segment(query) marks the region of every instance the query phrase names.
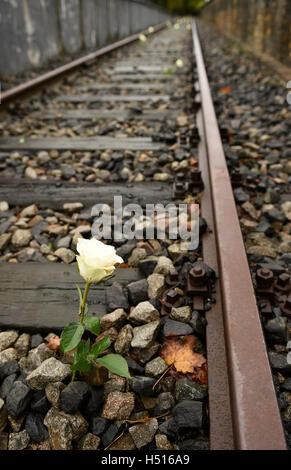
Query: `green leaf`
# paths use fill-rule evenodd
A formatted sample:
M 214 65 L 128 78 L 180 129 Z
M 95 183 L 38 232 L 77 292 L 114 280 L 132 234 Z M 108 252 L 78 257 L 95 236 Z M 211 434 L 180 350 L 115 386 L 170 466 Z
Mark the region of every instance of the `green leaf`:
M 86 329 L 88 330 L 97 336 L 100 334 L 100 318 L 98 318 L 90 316 L 85 316 L 84 319 L 83 323 Z
M 86 343 L 84 343 L 80 342 L 77 350 L 74 356 L 74 362 L 72 366 L 71 367 L 72 370 L 77 370 L 81 371 L 86 372 L 90 370 L 92 366 L 92 363 L 88 361 L 87 356 L 87 355 L 89 351 L 90 344 L 90 340 L 88 339 Z
M 65 352 L 73 350 L 80 343 L 82 336 L 84 332 L 84 325 L 75 323 L 71 323 L 66 326 L 61 335 L 61 348 L 63 352 Z
M 129 378 L 131 377 L 129 373 L 128 366 L 126 360 L 121 356 L 117 354 L 109 354 L 98 359 L 97 362 L 104 366 L 105 367 L 113 373 L 123 377 Z
M 111 343 L 109 336 L 106 336 L 100 341 L 92 347 L 88 355 L 88 359 L 96 360 L 99 355 L 101 352 L 109 347 Z

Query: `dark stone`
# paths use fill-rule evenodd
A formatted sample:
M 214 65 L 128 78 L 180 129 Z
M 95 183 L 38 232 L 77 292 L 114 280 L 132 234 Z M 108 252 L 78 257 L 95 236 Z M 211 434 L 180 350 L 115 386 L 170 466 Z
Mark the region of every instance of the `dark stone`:
M 16 419 L 25 411 L 29 404 L 31 399 L 32 393 L 28 386 L 23 383 L 19 381 L 15 381 L 6 401 L 8 412 L 12 417 Z
M 75 176 L 76 173 L 73 167 L 69 165 L 66 165 L 62 167 L 61 168 L 62 177 L 67 180 L 74 176 Z
M 179 403 L 173 408 L 172 413 L 174 419 L 177 424 L 178 429 L 189 428 L 201 428 L 203 424 L 204 418 L 204 404 L 200 401 L 194 401 L 186 400 Z
M 158 413 L 161 414 L 165 413 L 170 410 L 172 409 L 175 404 L 175 400 L 173 396 L 170 392 L 164 392 L 158 395 Z
M 166 336 L 174 335 L 175 336 L 181 336 L 188 335 L 194 332 L 193 327 L 185 323 L 177 321 L 167 318 L 163 327 L 163 335 Z
M 278 222 L 285 223 L 286 218 L 285 218 L 284 214 L 277 209 L 275 208 L 274 208 L 267 211 L 263 212 L 263 216 L 264 215 L 272 222 Z
M 12 361 L 5 362 L 0 364 L 0 381 L 1 381 L 6 377 L 12 374 L 18 373 L 19 372 L 19 368 L 18 363 L 16 360 L 10 360 Z
M 286 318 L 282 317 L 275 317 L 275 318 L 268 320 L 266 324 L 265 323 L 264 328 L 268 334 L 268 336 L 271 336 L 272 342 L 276 344 L 277 343 L 285 345 L 287 342 L 287 322 Z
M 44 416 L 50 408 L 50 404 L 47 399 L 44 390 L 40 390 L 42 391 L 37 391 L 33 393 L 32 398 L 30 404 L 30 409 L 35 412 L 43 415 Z
M 61 404 L 61 408 L 64 412 L 72 414 L 77 412 L 84 399 L 86 399 L 89 394 L 90 389 L 89 385 L 85 382 L 78 381 L 74 381 L 69 384 L 61 393 L 60 400 Z
M 291 364 L 287 364 L 287 355 L 282 354 L 271 351 L 269 353 L 269 357 L 271 365 L 272 368 L 281 373 L 284 375 L 285 374 L 289 376 L 291 376 Z
M 116 250 L 117 255 L 122 257 L 125 263 L 126 262 L 127 262 L 130 255 L 132 251 L 136 246 L 136 240 L 132 240 L 128 241 Z
M 271 225 L 270 223 L 265 220 L 260 220 L 259 225 L 252 231 L 257 232 L 265 233 L 266 235 L 267 236 L 272 237 L 275 233 L 274 229 Z
M 26 379 L 27 377 L 30 373 L 30 371 L 29 371 L 25 369 L 26 370 L 21 371 L 21 373 L 18 378 L 17 380 L 23 382 L 25 385 L 26 383 Z
M 2 235 L 2 234 L 7 232 L 9 228 L 13 225 L 13 223 L 7 220 L 7 221 L 2 222 L 0 225 L 0 235 Z
M 11 374 L 4 379 L 0 387 L 0 396 L 2 399 L 6 399 L 17 377 L 17 374 Z
M 102 434 L 103 434 L 109 423 L 109 420 L 106 419 L 101 417 L 93 417 L 92 421 L 91 422 L 91 429 L 93 434 L 98 436 Z
M 174 418 L 169 418 L 168 420 L 159 425 L 159 433 L 164 434 L 165 434 L 168 436 L 175 436 L 178 430 L 177 424 Z
M 134 374 L 141 375 L 144 373 L 144 368 L 131 358 L 129 357 L 127 357 L 125 358 L 129 368 Z
M 136 393 L 139 393 L 140 395 L 151 396 L 155 396 L 160 388 L 156 387 L 153 391 L 152 388 L 156 381 L 155 379 L 148 377 L 140 376 L 136 376 L 129 379 L 129 381 L 130 389 Z
M 205 387 L 187 378 L 180 379 L 182 380 L 177 380 L 175 388 L 175 397 L 177 402 L 181 402 L 185 400 L 191 400 L 202 401 L 206 398 L 208 394 L 206 385 Z
M 291 377 L 288 377 L 280 386 L 281 389 L 285 391 L 291 392 Z
M 104 446 L 105 447 L 109 445 L 114 439 L 117 435 L 119 428 L 115 423 L 112 423 L 108 428 L 102 435 L 102 442 Z
M 191 318 L 189 322 L 189 324 L 193 329 L 193 331 L 203 338 L 205 337 L 205 329 L 207 322 L 205 318 L 197 311 L 193 311 L 191 314 Z
M 200 438 L 196 438 L 198 439 L 190 440 L 190 439 L 182 441 L 179 445 L 179 449 L 184 451 L 185 450 L 201 450 L 201 451 L 205 450 L 209 450 L 209 441 L 206 439 Z
M 161 308 L 161 304 L 160 299 L 156 297 L 157 298 L 150 299 L 149 302 L 158 310 L 162 309 Z
M 285 265 L 283 266 L 290 267 L 291 267 L 291 253 L 285 253 L 278 259 Z
M 8 448 L 8 446 L 9 434 L 5 432 L 0 432 L 0 451 L 7 450 Z
M 241 204 L 245 202 L 249 201 L 250 198 L 248 194 L 246 194 L 240 187 L 235 189 L 234 190 L 234 194 L 236 202 L 240 203 Z
M 86 399 L 81 406 L 82 414 L 88 419 L 93 417 L 91 416 L 96 416 L 99 412 L 103 404 L 104 400 L 104 394 L 103 387 L 91 387 L 91 392 L 89 396 L 90 397 Z
M 148 288 L 148 284 L 146 279 L 141 279 L 143 280 L 136 281 L 131 283 L 127 286 L 129 294 L 129 298 L 132 304 L 136 305 L 140 302 L 147 300 L 148 298 L 147 292 Z
M 34 334 L 33 336 L 32 334 L 31 341 L 31 349 L 33 349 L 39 346 L 43 341 L 43 337 L 39 334 Z
M 112 285 L 106 288 L 106 296 L 107 312 L 111 312 L 117 309 L 121 308 L 125 310 L 129 310 L 129 306 L 128 299 L 123 290 L 122 285 L 115 281 Z
M 32 412 L 27 415 L 25 423 L 25 429 L 28 433 L 30 436 L 31 440 L 38 443 L 43 442 L 49 439 L 48 431 L 47 430 L 43 423 L 43 417 L 42 415 L 37 413 Z
M 265 257 L 263 261 L 258 263 L 258 267 L 265 269 L 269 269 L 269 270 L 273 271 L 274 275 L 277 276 L 285 272 L 285 269 L 277 262 L 269 258 Z
M 140 260 L 138 264 L 138 266 L 141 271 L 144 275 L 146 277 L 147 277 L 152 274 L 157 264 L 157 260 L 149 258 L 145 258 L 147 259 Z
M 280 410 L 285 410 L 287 408 L 288 404 L 285 399 L 283 395 L 284 394 L 280 394 L 278 397 L 278 405 Z
M 44 243 L 45 244 L 47 244 L 47 240 L 49 240 L 43 235 L 42 234 L 43 229 L 48 225 L 46 221 L 40 221 L 33 227 L 30 230 L 33 237 L 40 245 Z M 31 348 L 36 347 L 38 346 L 32 346 L 31 344 Z M 33 336 L 37 336 L 36 335 L 33 335 Z M 41 335 L 37 335 L 38 336 L 40 336 Z
M 255 208 L 257 209 L 261 209 L 264 203 L 264 201 L 262 197 L 258 196 L 257 196 L 254 201 L 254 203 L 253 203 Z

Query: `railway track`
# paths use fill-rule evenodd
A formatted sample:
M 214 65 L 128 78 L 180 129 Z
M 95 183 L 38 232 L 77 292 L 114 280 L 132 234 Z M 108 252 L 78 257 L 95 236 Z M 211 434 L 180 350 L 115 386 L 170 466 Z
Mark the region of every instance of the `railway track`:
M 136 415 L 156 419 L 159 435 L 163 435 L 171 449 L 286 449 L 285 438 L 255 296 L 221 139 L 210 92 L 196 25 L 183 20 L 175 27 L 165 29 L 161 26 L 145 41 L 136 43 L 137 35 L 73 63 L 5 94 L 0 147 L 0 200 L 9 203 L 0 214 L 1 243 L 0 328 L 32 333 L 59 333 L 66 324 L 73 320 L 77 301 L 74 287 L 79 278 L 73 261 L 77 236 L 90 237 L 92 220 L 91 209 L 98 202 L 113 208 L 114 196 L 123 196 L 123 204 L 140 204 L 200 203 L 200 243 L 197 250 L 185 253 L 177 242 L 150 240 L 113 243 L 126 263 L 106 286 L 93 287 L 89 305 L 96 315 L 102 316 L 118 308 L 127 310 L 149 300 L 160 312 L 160 333 L 147 344 L 148 358 L 144 361 L 140 351 L 128 350 L 133 375 L 144 375 L 143 365 L 155 357 L 166 336 L 195 335 L 196 350 L 207 358 L 208 381 L 207 396 L 205 383 L 196 378 L 190 385 L 188 375 L 168 375 L 161 384 L 160 394 L 173 394 L 179 404 L 185 391 L 177 383 L 191 389 L 198 407 L 195 415 L 199 423 L 193 426 L 186 420 L 176 433 L 174 417 L 154 418 L 162 413 L 158 397 L 153 393 L 154 406 L 142 397 Z M 126 428 L 120 438 L 111 430 L 109 441 L 102 440 L 103 447 L 114 449 L 125 442 Z M 179 317 L 179 306 L 192 313 L 187 322 Z M 174 406 L 175 402 L 165 410 L 170 414 Z M 156 437 L 156 448 L 163 448 Z

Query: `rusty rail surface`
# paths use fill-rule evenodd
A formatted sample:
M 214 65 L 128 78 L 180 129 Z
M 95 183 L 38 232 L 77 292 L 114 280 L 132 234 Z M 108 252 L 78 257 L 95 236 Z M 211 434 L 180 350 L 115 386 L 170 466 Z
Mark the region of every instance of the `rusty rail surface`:
M 217 329 L 221 336 L 219 358 L 214 355 L 213 343 L 208 346 L 210 429 L 210 441 L 212 449 L 267 450 L 286 450 L 286 444 L 266 347 L 247 259 L 226 162 L 202 54 L 196 23 L 192 21 L 193 45 L 198 75 L 202 112 L 202 125 L 205 138 L 206 149 L 202 149 L 207 157 L 207 165 L 204 165 L 204 175 L 209 176 L 218 262 L 219 285 L 221 296 L 221 309 L 212 309 L 207 315 L 210 331 L 207 335 L 208 340 L 214 335 L 217 342 Z M 225 341 L 228 380 L 221 381 L 221 371 L 217 360 L 224 360 L 223 342 Z M 232 415 L 230 421 L 228 405 Z
M 35 78 L 12 88 L 2 93 L 1 98 L 1 103 L 5 103 L 16 98 L 17 96 L 30 91 L 38 86 L 44 85 L 46 83 L 51 80 L 59 77 L 66 73 L 72 72 L 76 68 L 91 62 L 104 55 L 120 48 L 136 41 L 139 39 L 140 34 L 149 35 L 148 29 L 137 33 L 115 42 L 97 50 L 72 61 L 62 66 L 56 68 L 50 71 L 40 75 Z M 166 28 L 166 22 L 161 23 L 161 24 L 154 26 L 154 34 Z

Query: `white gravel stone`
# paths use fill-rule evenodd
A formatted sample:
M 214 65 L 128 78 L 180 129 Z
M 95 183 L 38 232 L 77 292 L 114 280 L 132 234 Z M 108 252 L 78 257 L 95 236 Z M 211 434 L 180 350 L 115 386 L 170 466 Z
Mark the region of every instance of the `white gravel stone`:
M 0 333 L 0 352 L 6 349 L 11 347 L 16 341 L 17 340 L 19 335 L 18 334 L 16 331 L 10 330 L 12 331 L 5 331 Z
M 54 253 L 54 255 L 59 257 L 63 261 L 67 264 L 68 264 L 72 263 L 75 259 L 75 254 L 72 250 L 65 248 L 58 248 Z
M 170 272 L 170 270 L 174 268 L 174 266 L 172 261 L 170 258 L 163 256 L 157 257 L 158 261 L 156 268 L 155 266 L 154 273 L 161 274 L 165 276 Z
M 11 241 L 13 246 L 17 247 L 21 247 L 26 246 L 28 245 L 32 237 L 30 230 L 26 229 L 17 229 L 13 234 Z
M 149 347 L 153 342 L 155 338 L 159 328 L 160 322 L 161 321 L 157 320 L 142 326 L 134 328 L 133 331 L 133 338 L 131 342 L 131 347 L 135 348 L 139 348 L 143 349 Z
M 37 205 L 33 204 L 29 206 L 28 206 L 21 211 L 20 216 L 21 217 L 25 218 L 26 217 L 32 217 L 38 214 L 38 209 Z
M 159 313 L 157 309 L 148 301 L 143 301 L 145 302 L 140 302 L 131 312 L 129 315 L 128 320 L 135 324 L 144 324 L 149 323 L 158 319 L 159 319 Z
M 17 360 L 18 358 L 18 354 L 15 348 L 9 348 L 0 352 L 0 364 L 3 363 L 14 360 Z
M 4 212 L 9 210 L 9 205 L 7 201 L 0 201 L 0 212 Z
M 25 449 L 28 445 L 30 441 L 30 437 L 27 431 L 23 429 L 23 431 L 16 433 L 10 433 L 9 438 L 8 446 L 8 450 L 21 450 Z
M 58 382 L 62 381 L 72 374 L 69 365 L 65 364 L 58 360 L 52 357 L 52 358 L 46 360 L 36 369 L 30 373 L 26 379 L 26 382 L 29 387 L 34 390 L 40 390 L 44 389 L 47 384 L 51 382 Z
M 150 377 L 156 378 L 160 377 L 167 368 L 168 367 L 164 360 L 160 357 L 157 357 L 146 364 L 145 370 L 145 374 Z
M 164 276 L 160 274 L 154 273 L 147 278 L 148 286 L 148 296 L 151 300 L 152 299 L 157 297 L 162 293 L 164 285 Z

